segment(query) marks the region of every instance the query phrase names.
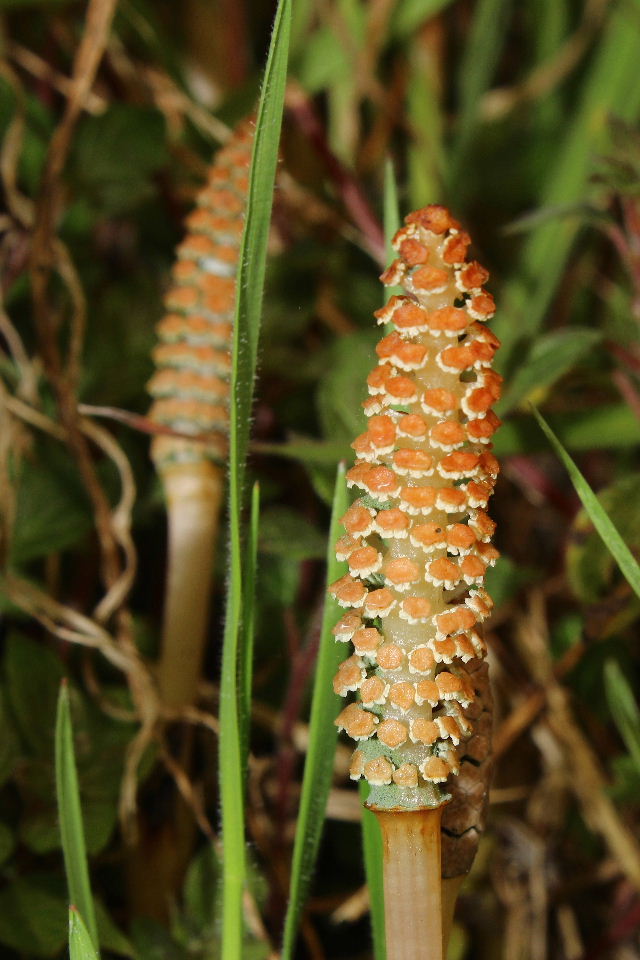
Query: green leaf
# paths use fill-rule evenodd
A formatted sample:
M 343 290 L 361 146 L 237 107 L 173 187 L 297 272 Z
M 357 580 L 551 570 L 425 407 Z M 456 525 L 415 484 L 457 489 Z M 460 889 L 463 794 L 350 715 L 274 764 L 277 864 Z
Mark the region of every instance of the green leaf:
M 344 654 L 331 632 L 340 614 L 340 608 L 333 598 L 326 596 L 321 630 L 319 651 L 315 671 L 307 751 L 300 802 L 297 818 L 287 914 L 285 920 L 282 960 L 293 960 L 297 933 L 304 902 L 308 892 L 320 841 L 327 799 L 331 783 L 337 732 L 334 721 L 340 707 L 340 698 L 333 692 L 331 680 Z M 334 546 L 340 532 L 340 520 L 348 505 L 344 465 L 340 465 L 336 479 L 327 553 L 327 586 L 345 573 L 345 564 L 336 560 Z
M 0 891 L 0 942 L 23 956 L 48 958 L 58 954 L 67 940 L 67 905 L 61 897 L 51 891 L 48 879 L 29 876 L 21 876 L 4 886 Z
M 365 382 L 372 365 L 372 358 L 379 335 L 375 330 L 366 330 L 342 337 L 333 345 L 327 359 L 326 372 L 319 384 L 317 396 L 318 411 L 324 435 L 334 443 L 338 441 L 350 444 L 357 435 L 366 429 L 366 420 L 362 407 L 365 396 Z
M 390 32 L 394 39 L 405 39 L 415 32 L 422 25 L 440 13 L 451 4 L 453 0 L 403 0 L 395 4 L 390 23 Z
M 591 350 L 602 338 L 602 333 L 585 328 L 571 327 L 567 329 L 555 331 L 538 338 L 522 364 L 517 367 L 497 411 L 501 415 L 529 400 L 541 402 L 550 388 L 588 354 Z
M 55 735 L 56 787 L 62 845 L 70 900 L 80 911 L 85 919 L 92 943 L 98 945 L 97 925 L 89 878 L 77 773 L 75 759 L 67 683 L 63 683 L 60 688 Z
M 6 861 L 11 854 L 15 846 L 15 837 L 13 832 L 7 824 L 0 820 L 0 865 Z
M 366 878 L 369 894 L 371 927 L 374 950 L 374 960 L 386 960 L 386 938 L 385 931 L 382 834 L 376 816 L 364 806 L 361 827 L 363 854 Z M 368 798 L 370 788 L 367 782 L 360 782 L 359 787 L 359 795 L 364 805 Z
M 135 950 L 131 942 L 116 925 L 100 899 L 95 898 L 94 902 L 99 942 L 101 948 L 106 951 L 130 958 L 135 958 Z
M 53 736 L 59 688 L 63 677 L 63 669 L 59 659 L 50 647 L 43 643 L 39 643 L 25 635 L 12 632 L 7 639 L 5 662 L 7 681 L 6 688 L 11 709 L 19 731 L 30 752 L 37 756 L 49 759 L 53 753 Z M 34 704 L 38 704 L 38 709 L 34 710 Z
M 626 404 L 608 404 L 575 411 L 565 412 L 549 416 L 549 423 L 564 445 L 573 450 L 613 449 L 631 447 L 640 443 L 640 421 Z M 545 449 L 546 443 L 531 415 L 510 417 L 495 435 L 494 451 L 499 458 L 518 453 L 530 454 Z
M 242 899 L 246 876 L 244 825 L 244 792 L 242 732 L 247 719 L 239 715 L 244 703 L 244 691 L 240 694 L 239 681 L 247 677 L 247 669 L 239 664 L 245 653 L 242 648 L 242 615 L 248 612 L 243 602 L 241 522 L 245 468 L 250 426 L 253 389 L 256 367 L 268 238 L 286 81 L 291 10 L 290 0 L 279 0 L 258 111 L 249 179 L 248 202 L 239 259 L 231 377 L 229 477 L 230 556 L 220 691 L 220 759 L 219 770 L 224 867 L 222 921 L 222 960 L 239 960 L 242 947 L 243 920 Z
M 0 787 L 13 774 L 15 762 L 20 755 L 20 748 L 17 735 L 13 725 L 12 719 L 6 705 L 6 694 L 0 687 L 0 729 L 3 733 L 0 737 Z
M 243 770 L 246 777 L 249 750 L 250 724 L 253 689 L 253 661 L 255 634 L 257 558 L 260 521 L 260 491 L 259 484 L 255 482 L 252 491 L 250 523 L 246 546 L 244 568 L 242 626 L 243 636 L 242 645 L 238 665 L 238 686 L 242 700 L 240 711 L 242 754 Z
M 603 509 L 597 497 L 563 446 L 539 412 L 533 407 L 534 414 L 540 426 L 566 468 L 583 505 L 600 536 L 618 564 L 625 578 L 637 596 L 640 597 L 640 567 L 617 530 Z
M 278 506 L 266 510 L 262 516 L 259 543 L 260 552 L 299 561 L 323 557 L 326 552 L 326 539 L 320 531 L 298 512 L 285 507 Z
M 385 162 L 384 171 L 383 225 L 384 234 L 386 238 L 387 263 L 391 263 L 396 255 L 392 245 L 392 239 L 400 227 L 401 222 L 397 184 L 392 160 L 388 157 Z M 383 295 L 383 306 L 390 297 L 401 293 L 401 287 L 397 286 L 385 289 Z
M 72 905 L 69 909 L 69 948 L 70 960 L 98 960 L 98 955 L 93 945 L 92 940 L 86 927 L 79 910 Z
M 605 684 L 605 690 L 610 711 L 617 728 L 632 758 L 638 772 L 640 773 L 640 711 L 632 687 L 623 673 L 619 663 L 612 658 L 606 661 L 604 674 Z

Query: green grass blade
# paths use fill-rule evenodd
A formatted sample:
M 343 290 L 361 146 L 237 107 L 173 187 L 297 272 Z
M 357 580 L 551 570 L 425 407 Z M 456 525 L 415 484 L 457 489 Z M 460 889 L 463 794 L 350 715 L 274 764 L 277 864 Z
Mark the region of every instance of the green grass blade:
M 610 659 L 606 661 L 604 674 L 605 684 L 605 689 L 610 711 L 617 728 L 639 772 L 640 770 L 640 712 L 632 689 L 617 661 Z
M 256 481 L 252 489 L 250 521 L 245 551 L 242 625 L 243 641 L 239 656 L 238 672 L 239 680 L 239 688 L 242 692 L 243 704 L 240 712 L 243 767 L 246 772 L 249 744 L 250 724 L 253 682 L 253 656 L 255 629 L 255 590 L 260 508 L 260 487 Z
M 69 910 L 69 950 L 70 960 L 100 960 L 95 949 L 90 935 L 79 911 L 75 906 L 71 906 Z
M 386 239 L 386 249 L 387 263 L 391 263 L 395 258 L 396 254 L 391 244 L 393 237 L 400 227 L 401 222 L 397 184 L 392 160 L 388 157 L 385 162 L 384 173 L 383 218 L 383 226 Z M 401 293 L 401 288 L 397 286 L 392 288 L 385 288 L 383 296 L 383 306 L 390 297 Z
M 268 237 L 286 80 L 291 13 L 290 0 L 280 0 L 276 15 L 257 116 L 249 183 L 247 212 L 240 251 L 232 359 L 229 471 L 230 572 L 228 586 L 221 675 L 219 769 L 223 849 L 222 932 L 221 960 L 239 960 L 242 954 L 243 928 L 242 900 L 246 874 L 244 817 L 243 732 L 248 720 L 239 713 L 244 707 L 244 690 L 239 689 L 239 672 L 246 675 L 239 663 L 242 657 L 242 620 L 243 608 L 241 515 L 254 381 L 256 368 Z
M 478 120 L 478 106 L 480 99 L 488 88 L 495 73 L 503 44 L 508 36 L 506 28 L 506 12 L 509 0 L 480 0 L 475 6 L 474 17 L 459 68 L 459 99 L 460 103 L 456 128 L 456 136 L 451 153 L 450 182 L 455 189 L 459 189 L 459 181 Z
M 370 914 L 374 953 L 374 960 L 386 960 L 386 947 L 384 905 L 383 870 L 383 848 L 380 827 L 375 815 L 364 807 L 361 827 L 364 862 L 370 905 Z M 368 796 L 370 786 L 366 783 L 360 783 L 360 796 L 364 806 Z
M 76 765 L 75 761 L 68 686 L 64 681 L 61 686 L 58 701 L 55 735 L 55 763 L 56 789 L 62 845 L 70 901 L 84 915 L 91 939 L 97 950 L 98 938 L 94 905 L 90 884 Z
M 340 616 L 340 607 L 333 598 L 326 595 L 314 682 L 309 730 L 309 737 L 295 837 L 288 907 L 285 922 L 281 960 L 293 960 L 297 933 L 303 907 L 308 891 L 320 841 L 326 803 L 331 783 L 337 732 L 334 721 L 341 707 L 341 700 L 332 690 L 332 678 L 345 653 L 330 632 Z M 345 571 L 345 563 L 336 561 L 334 545 L 340 534 L 340 518 L 347 509 L 348 503 L 344 464 L 340 464 L 337 475 L 332 511 L 327 554 L 327 585 L 339 578 Z
M 634 120 L 640 108 L 640 86 L 637 82 L 637 15 L 627 3 L 614 4 L 604 26 L 587 75 L 582 86 L 583 96 L 571 114 L 573 118 L 559 147 L 554 169 L 549 171 L 539 203 L 540 207 L 567 206 L 582 201 L 586 195 L 595 157 L 602 148 L 608 115 L 612 113 L 624 120 Z M 541 325 L 555 292 L 582 221 L 579 217 L 567 217 L 542 224 L 530 234 L 522 250 L 520 266 L 502 298 L 502 306 L 496 318 L 495 331 L 502 341 L 501 362 L 507 366 L 519 341 L 534 334 Z
M 606 546 L 618 564 L 625 578 L 638 597 L 640 597 L 640 567 L 618 531 L 604 510 L 597 497 L 559 440 L 539 412 L 534 407 L 533 412 L 541 428 L 544 432 L 569 473 L 572 482 L 588 515 Z

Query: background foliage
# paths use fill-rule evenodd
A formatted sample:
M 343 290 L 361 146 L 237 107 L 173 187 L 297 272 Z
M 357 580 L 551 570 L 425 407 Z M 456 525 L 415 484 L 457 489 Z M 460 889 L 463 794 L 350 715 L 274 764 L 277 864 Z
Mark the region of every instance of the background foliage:
M 638 443 L 640 439 L 640 85 L 640 4 L 635 0 L 540 0 L 535 5 L 495 0 L 295 0 L 289 79 L 267 275 L 249 474 L 260 486 L 253 714 L 247 780 L 249 905 L 242 957 L 266 958 L 279 948 L 285 913 L 325 581 L 324 559 L 336 468 L 362 424 L 360 403 L 376 337 L 370 313 L 380 305 L 386 159 L 392 159 L 401 213 L 435 200 L 449 204 L 473 235 L 476 255 L 491 268 L 506 385 L 496 449 L 504 464 L 494 508 L 503 560 L 492 574 L 497 610 L 487 630 L 496 699 L 496 769 L 489 829 L 461 899 L 452 956 L 469 960 L 640 958 L 640 731 L 637 626 L 640 603 L 602 542 L 530 409 L 533 400 L 574 459 L 633 554 L 640 550 Z M 69 920 L 54 788 L 55 713 L 60 679 L 67 676 L 83 815 L 102 952 L 170 960 L 219 956 L 220 880 L 216 735 L 226 557 L 222 543 L 200 720 L 157 727 L 158 707 L 146 677 L 157 650 L 164 572 L 164 509 L 148 454 L 146 382 L 174 245 L 210 158 L 226 131 L 256 103 L 275 6 L 262 0 L 121 0 L 107 36 L 108 0 L 89 6 L 63 0 L 0 0 L 0 172 L 2 176 L 0 362 L 0 546 L 3 562 L 0 703 L 0 945 L 6 957 L 56 957 L 65 947 Z M 372 957 L 359 825 L 361 804 L 346 775 L 348 749 L 338 746 L 318 863 L 295 957 L 319 959 Z M 89 37 L 80 76 L 97 76 L 88 95 L 70 81 L 77 52 Z M 179 760 L 187 737 L 195 743 L 195 764 L 182 781 Z M 139 847 L 126 843 L 135 825 Z M 139 814 L 129 802 L 137 786 Z

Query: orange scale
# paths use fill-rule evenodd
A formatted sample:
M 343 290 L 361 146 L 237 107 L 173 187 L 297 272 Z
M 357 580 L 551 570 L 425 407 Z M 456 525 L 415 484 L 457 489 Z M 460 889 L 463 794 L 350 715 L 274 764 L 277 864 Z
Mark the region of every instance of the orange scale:
M 355 692 L 361 684 L 366 676 L 365 672 L 359 659 L 355 656 L 351 656 L 340 664 L 338 670 L 333 679 L 333 688 L 335 693 L 339 696 L 345 696 L 350 692 Z
M 438 727 L 434 721 L 421 717 L 413 720 L 410 727 L 410 738 L 415 743 L 421 743 L 427 745 L 432 745 L 439 737 L 439 732 Z
M 425 579 L 436 586 L 444 586 L 445 589 L 452 589 L 455 584 L 460 581 L 460 571 L 457 564 L 446 557 L 442 557 L 431 561 L 426 568 Z
M 469 597 L 466 598 L 465 603 L 466 607 L 473 613 L 476 618 L 476 622 L 485 620 L 492 611 L 494 604 L 492 599 L 485 589 L 479 588 L 470 593 Z
M 439 367 L 446 372 L 459 373 L 473 368 L 476 361 L 475 351 L 469 346 L 454 346 L 448 347 L 439 352 L 436 357 L 436 361 Z
M 366 679 L 362 684 L 360 688 L 360 698 L 363 704 L 368 705 L 383 705 L 386 701 L 388 690 L 388 686 L 380 677 L 374 676 Z
M 372 627 L 365 628 L 361 626 L 355 630 L 351 637 L 355 653 L 360 656 L 364 656 L 371 658 L 383 641 L 383 636 L 376 628 Z
M 496 527 L 495 521 L 482 509 L 477 509 L 472 512 L 469 520 L 469 524 L 474 530 L 478 538 L 483 541 L 489 540 L 494 534 Z
M 451 391 L 444 388 L 433 388 L 425 390 L 421 398 L 421 402 L 422 406 L 425 411 L 434 415 L 440 415 L 450 413 L 458 409 L 459 401 L 457 396 Z
M 415 546 L 421 547 L 426 552 L 431 552 L 437 549 L 444 548 L 446 542 L 444 528 L 439 524 L 431 522 L 417 525 L 412 528 L 410 532 L 410 537 L 411 543 Z
M 332 629 L 332 633 L 338 642 L 347 642 L 352 639 L 361 626 L 362 622 L 360 616 L 356 614 L 345 614 L 336 624 Z
M 453 716 L 445 714 L 437 717 L 435 721 L 441 736 L 442 740 L 450 739 L 454 745 L 459 744 L 461 737 L 461 731 L 460 727 Z
M 478 655 L 474 645 L 470 639 L 466 634 L 460 634 L 455 637 L 456 655 L 464 662 L 474 658 Z
M 388 702 L 400 710 L 404 712 L 408 711 L 414 704 L 415 700 L 415 689 L 412 683 L 405 681 L 402 681 L 391 684 L 388 696 Z
M 378 739 L 389 748 L 394 749 L 405 743 L 408 738 L 408 730 L 406 725 L 399 720 L 391 719 L 386 719 L 379 724 L 376 732 Z
M 364 766 L 365 760 L 364 756 L 360 750 L 355 750 L 352 756 L 349 769 L 349 775 L 351 780 L 358 780 L 362 777 L 364 770 Z
M 397 331 L 393 331 L 378 342 L 375 349 L 380 361 L 383 362 L 391 362 L 394 355 L 402 344 L 406 343 Z
M 371 495 L 383 501 L 390 497 L 394 497 L 398 495 L 400 488 L 398 479 L 394 471 L 387 467 L 379 466 L 370 469 L 367 479 L 367 488 Z
M 463 332 L 467 328 L 469 320 L 465 309 L 449 306 L 433 311 L 428 314 L 428 326 L 430 331 L 435 334 L 442 333 L 454 335 Z
M 363 546 L 361 538 L 355 538 L 349 534 L 346 534 L 338 539 L 335 545 L 336 558 L 341 562 L 347 559 L 358 548 Z
M 495 353 L 500 347 L 501 342 L 494 332 L 484 324 L 480 322 L 473 322 L 469 329 L 469 334 L 473 339 L 474 342 L 478 342 L 489 345 Z M 490 296 L 488 293 L 486 296 Z
M 388 588 L 384 587 L 369 592 L 364 603 L 364 610 L 365 616 L 372 618 L 387 616 L 395 606 L 397 602 L 392 592 Z
M 434 658 L 437 662 L 443 662 L 450 663 L 456 656 L 457 649 L 456 644 L 456 638 L 452 637 L 446 637 L 431 641 L 431 648 L 433 652 Z
M 174 264 L 172 272 L 175 280 L 182 283 L 191 279 L 198 270 L 198 265 L 191 260 L 181 259 Z
M 440 693 L 437 685 L 434 680 L 424 679 L 416 683 L 416 703 L 419 705 L 427 701 L 433 707 L 438 704 L 440 700 Z
M 242 233 L 244 224 L 241 218 L 236 219 L 220 216 L 211 216 L 209 223 L 209 228 L 212 232 L 240 237 Z
M 465 430 L 462 424 L 457 421 L 445 421 L 439 422 L 432 427 L 430 431 L 430 441 L 437 447 L 446 450 L 450 450 L 460 446 L 465 442 L 466 438 Z
M 426 781 L 436 783 L 445 782 L 448 778 L 450 770 L 449 766 L 446 761 L 439 757 L 433 756 L 424 761 L 419 767 L 420 772 L 422 776 Z
M 394 310 L 392 321 L 398 329 L 407 332 L 411 331 L 415 333 L 424 332 L 429 329 L 429 315 L 425 309 L 412 301 L 406 301 Z
M 426 436 L 427 430 L 427 425 L 425 419 L 418 414 L 405 414 L 400 417 L 397 426 L 397 432 L 398 436 L 407 436 L 416 439 L 420 439 Z
M 434 669 L 435 665 L 435 659 L 433 653 L 427 645 L 419 645 L 408 654 L 409 669 L 411 673 L 428 673 Z
M 356 453 L 358 457 L 368 461 L 374 460 L 376 457 L 376 450 L 371 441 L 369 432 L 367 431 L 356 438 L 354 442 L 352 442 L 351 447 Z
M 467 497 L 465 491 L 460 488 L 455 487 L 438 489 L 435 501 L 436 508 L 448 513 L 454 513 L 462 511 L 467 506 Z
M 367 383 L 370 395 L 374 395 L 383 394 L 386 389 L 386 384 L 388 380 L 394 376 L 394 370 L 386 364 L 381 364 L 372 371 L 367 377 Z
M 419 580 L 421 572 L 419 566 L 409 558 L 403 557 L 398 557 L 385 563 L 383 571 L 387 584 L 394 587 L 400 591 L 408 589 L 411 584 Z
M 366 416 L 369 417 L 378 414 L 382 411 L 382 404 L 377 396 L 372 397 L 368 397 L 361 405 Z
M 366 546 L 353 550 L 348 557 L 349 568 L 351 575 L 365 578 L 378 571 L 382 565 L 382 556 L 373 546 Z
M 472 365 L 478 367 L 485 367 L 490 365 L 493 361 L 495 354 L 495 348 L 488 343 L 478 340 L 471 341 L 468 347 L 473 359 Z
M 354 502 L 340 519 L 347 532 L 353 536 L 360 536 L 365 537 L 371 532 L 373 525 L 374 511 Z
M 428 357 L 428 353 L 427 349 L 424 345 L 404 341 L 394 351 L 391 360 L 396 366 L 403 370 L 412 371 L 421 369 L 425 364 Z
M 492 486 L 485 481 L 477 481 L 471 480 L 466 486 L 466 493 L 468 504 L 470 508 L 485 508 L 493 492 Z
M 416 477 L 427 476 L 433 473 L 433 457 L 424 451 L 408 449 L 404 448 L 396 451 L 393 457 L 393 465 L 399 475 L 408 475 Z
M 435 681 L 439 691 L 442 700 L 455 700 L 464 704 L 472 701 L 474 697 L 472 689 L 459 677 L 446 671 L 442 671 L 436 675 Z
M 447 546 L 452 552 L 461 553 L 469 550 L 476 543 L 477 539 L 475 532 L 468 524 L 457 523 L 448 526 L 446 530 L 446 536 Z
M 438 465 L 438 471 L 444 478 L 459 479 L 465 476 L 472 476 L 481 463 L 481 459 L 477 454 L 465 451 L 457 451 L 449 454 L 441 459 Z
M 448 238 L 445 242 L 442 255 L 444 262 L 450 265 L 461 263 L 465 260 L 468 248 L 471 243 L 471 239 L 468 233 L 461 231 Z
M 354 739 L 358 740 L 367 739 L 372 735 L 378 722 L 378 718 L 373 714 L 364 710 L 356 704 L 351 704 L 343 709 L 334 722 L 339 729 L 344 729 L 346 733 Z
M 466 306 L 468 314 L 475 320 L 481 321 L 490 319 L 495 313 L 495 302 L 491 294 L 485 291 L 483 291 L 471 298 L 468 302 Z
M 164 301 L 168 308 L 177 310 L 193 308 L 197 305 L 199 298 L 199 292 L 195 287 L 179 286 L 170 289 L 165 296 Z
M 416 224 L 431 232 L 439 235 L 445 233 L 451 229 L 459 229 L 460 225 L 451 215 L 447 208 L 441 205 L 432 204 L 411 213 L 405 217 L 405 224 Z
M 393 780 L 396 785 L 406 788 L 416 787 L 418 784 L 418 770 L 415 764 L 406 762 L 400 765 L 393 773 Z
M 425 265 L 414 271 L 411 276 L 411 283 L 414 289 L 435 293 L 441 292 L 445 290 L 451 278 L 449 271 L 433 266 Z
M 405 266 L 402 260 L 396 258 L 392 263 L 380 276 L 380 279 L 383 284 L 387 286 L 396 286 L 401 283 L 405 273 Z
M 330 586 L 329 591 L 341 606 L 346 607 L 362 607 L 367 597 L 367 590 L 362 582 L 354 580 L 350 575 L 345 575 Z
M 402 240 L 399 246 L 399 252 L 400 256 L 408 266 L 415 266 L 427 263 L 429 256 L 429 249 L 413 237 Z
M 377 321 L 378 325 L 385 325 L 392 322 L 394 313 L 399 306 L 407 301 L 407 298 L 403 296 L 393 295 L 383 307 L 377 310 L 373 314 Z M 394 336 L 393 332 L 390 336 Z M 384 340 L 380 342 L 384 344 Z
M 394 771 L 394 766 L 386 757 L 380 756 L 365 763 L 363 770 L 364 777 L 369 784 L 373 786 L 383 786 L 391 784 Z
M 466 582 L 470 584 L 483 580 L 486 570 L 487 564 L 485 564 L 479 556 L 472 554 L 468 554 L 461 559 L 460 566 L 460 570 Z
M 401 488 L 400 493 L 400 506 L 410 514 L 415 515 L 420 513 L 425 514 L 429 513 L 435 504 L 436 496 L 436 488 L 432 487 L 412 487 L 406 486 Z
M 371 442 L 374 446 L 387 448 L 395 442 L 396 430 L 393 420 L 387 415 L 377 415 L 370 418 L 367 432 Z
M 480 264 L 476 261 L 472 261 L 463 267 L 457 272 L 456 284 L 461 291 L 468 292 L 480 288 L 489 278 L 489 272 Z
M 359 460 L 355 465 L 348 470 L 346 474 L 347 487 L 350 488 L 355 485 L 365 489 L 365 483 L 368 483 L 368 478 L 372 468 L 368 463 Z
M 383 538 L 394 537 L 405 537 L 410 523 L 409 517 L 403 511 L 398 508 L 392 508 L 385 510 L 380 510 L 377 515 L 375 521 L 375 529 Z
M 490 543 L 480 543 L 477 548 L 477 553 L 488 565 L 493 566 L 500 557 L 500 553 L 494 545 Z
M 470 420 L 466 425 L 466 433 L 470 441 L 475 442 L 485 443 L 490 441 L 497 428 L 501 425 L 501 421 L 492 410 L 488 410 L 485 417 L 480 417 Z
M 461 405 L 462 409 L 467 416 L 471 419 L 484 416 L 496 400 L 493 391 L 485 387 L 479 387 L 470 391 L 462 398 Z
M 222 314 L 229 313 L 233 310 L 235 302 L 235 294 L 223 288 L 219 289 L 210 289 L 203 291 L 202 304 L 203 308 L 215 314 Z M 217 277 L 212 279 L 222 279 Z
M 386 642 L 379 647 L 377 654 L 377 660 L 380 668 L 386 671 L 394 671 L 398 669 L 402 666 L 404 658 L 404 652 L 400 646 L 391 642 Z
M 404 376 L 392 376 L 387 379 L 384 386 L 384 396 L 392 403 L 398 403 L 403 404 L 415 402 L 418 397 L 416 384 L 410 377 Z M 386 366 L 385 369 L 390 369 Z
M 428 599 L 421 597 L 407 597 L 401 601 L 399 613 L 400 618 L 412 624 L 423 623 L 427 622 L 431 609 L 431 605 Z
M 500 464 L 497 458 L 493 454 L 487 451 L 480 455 L 479 464 L 481 471 L 491 477 L 495 478 L 499 475 L 500 469 Z
M 467 606 L 459 606 L 439 614 L 434 617 L 435 625 L 441 637 L 452 635 L 469 630 L 476 624 L 477 618 L 474 611 Z

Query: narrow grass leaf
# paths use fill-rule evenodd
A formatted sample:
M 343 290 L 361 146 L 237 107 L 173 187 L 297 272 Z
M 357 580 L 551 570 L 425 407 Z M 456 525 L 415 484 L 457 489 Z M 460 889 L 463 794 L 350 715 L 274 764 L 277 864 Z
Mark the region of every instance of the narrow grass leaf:
M 631 686 L 624 675 L 618 662 L 610 658 L 605 665 L 604 677 L 605 681 L 605 689 L 610 711 L 617 728 L 639 772 L 640 772 L 640 712 Z
M 242 902 L 246 873 L 244 814 L 243 731 L 249 721 L 239 714 L 245 706 L 244 690 L 239 689 L 239 671 L 246 680 L 246 668 L 241 667 L 243 634 L 242 627 L 243 603 L 241 519 L 245 469 L 258 346 L 269 228 L 286 82 L 291 13 L 290 0 L 280 0 L 276 15 L 257 115 L 249 182 L 247 211 L 240 251 L 232 358 L 229 472 L 229 510 L 230 542 L 229 573 L 221 675 L 219 770 L 224 861 L 223 862 L 221 960 L 239 960 L 242 954 L 243 928 Z
M 364 808 L 361 822 L 363 853 L 366 879 L 369 895 L 371 927 L 374 951 L 374 960 L 386 960 L 386 946 L 384 904 L 383 869 L 383 852 L 382 837 L 378 820 L 372 812 Z M 359 788 L 361 800 L 365 803 L 369 793 L 369 785 L 365 783 L 360 783 Z
M 387 158 L 385 162 L 384 173 L 383 218 L 384 233 L 386 238 L 386 246 L 387 262 L 391 263 L 395 257 L 395 252 L 391 244 L 392 239 L 400 227 L 401 220 L 399 206 L 397 183 L 392 159 Z M 383 306 L 390 297 L 401 293 L 401 286 L 386 288 L 383 299 Z
M 260 511 L 260 487 L 256 481 L 252 489 L 250 521 L 245 551 L 244 575 L 242 596 L 243 602 L 242 625 L 243 640 L 239 654 L 238 672 L 239 684 L 243 703 L 240 713 L 243 769 L 246 770 L 248 756 L 253 680 L 253 656 L 255 629 L 255 603 L 256 593 L 255 589 Z
M 585 328 L 569 327 L 537 338 L 525 362 L 517 368 L 512 377 L 509 386 L 496 411 L 501 416 L 526 401 L 542 402 L 548 390 L 590 352 L 590 351 L 602 338 L 601 332 Z
M 625 578 L 638 597 L 640 597 L 640 567 L 618 531 L 604 510 L 597 497 L 559 440 L 539 412 L 533 407 L 534 415 L 568 472 L 575 489 L 586 511 L 600 536 L 618 564 Z
M 626 404 L 609 404 L 583 410 L 563 412 L 549 417 L 549 423 L 565 447 L 574 450 L 626 448 L 640 443 L 640 423 L 635 415 Z M 531 415 L 510 417 L 497 433 L 494 448 L 495 456 L 504 457 L 519 453 L 532 453 L 544 448 L 546 442 Z M 300 451 L 306 451 L 306 446 L 302 443 Z M 315 455 L 319 457 L 321 452 L 316 450 Z
M 64 681 L 60 688 L 57 711 L 55 735 L 55 764 L 56 790 L 62 846 L 70 900 L 81 912 L 85 918 L 90 937 L 96 948 L 98 944 L 97 925 L 88 869 L 77 772 L 75 761 L 68 686 Z
M 70 960 L 100 960 L 95 949 L 90 935 L 79 911 L 75 906 L 71 906 L 69 910 L 69 950 Z
M 331 783 L 337 734 L 334 722 L 341 705 L 340 698 L 332 691 L 332 678 L 345 653 L 332 635 L 332 628 L 340 616 L 340 607 L 332 597 L 325 595 L 325 601 L 313 690 L 308 744 L 295 837 L 288 906 L 285 922 L 282 955 L 281 960 L 294 960 L 297 933 L 304 903 L 307 895 L 318 851 L 327 799 Z M 344 464 L 340 464 L 337 473 L 332 510 L 327 553 L 327 586 L 344 574 L 345 564 L 336 560 L 334 545 L 340 534 L 340 518 L 347 509 L 348 503 Z
M 402 2 L 396 3 L 390 20 L 390 33 L 394 39 L 405 39 L 430 19 L 436 16 L 452 3 L 452 0 L 402 0 Z

